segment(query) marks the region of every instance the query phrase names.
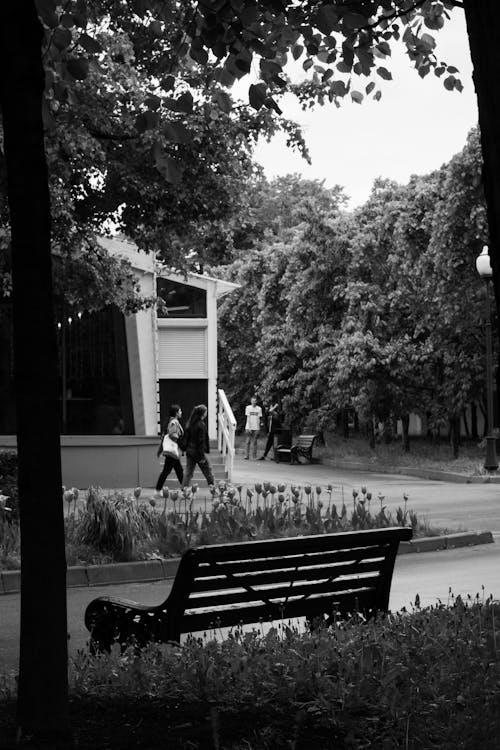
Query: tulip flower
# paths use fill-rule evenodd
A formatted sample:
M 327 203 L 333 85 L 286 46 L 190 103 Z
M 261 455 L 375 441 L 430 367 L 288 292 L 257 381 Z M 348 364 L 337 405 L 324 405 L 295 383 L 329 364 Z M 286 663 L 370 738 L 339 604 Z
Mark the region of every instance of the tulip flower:
M 140 487 L 136 487 L 133 492 L 134 496 L 137 500 L 140 498 L 142 492 L 142 488 Z

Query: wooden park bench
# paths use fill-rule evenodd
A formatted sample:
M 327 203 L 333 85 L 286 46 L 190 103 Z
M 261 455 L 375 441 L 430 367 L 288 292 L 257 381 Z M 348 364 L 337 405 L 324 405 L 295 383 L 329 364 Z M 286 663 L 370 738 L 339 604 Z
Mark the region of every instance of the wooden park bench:
M 367 616 L 378 611 L 387 611 L 394 563 L 400 541 L 410 540 L 413 532 L 408 528 L 395 527 L 387 529 L 308 536 L 207 546 L 188 550 L 181 559 L 170 594 L 165 601 L 157 606 L 142 605 L 132 601 L 106 596 L 95 599 L 88 605 L 85 615 L 85 624 L 91 634 L 91 645 L 96 650 L 108 650 L 114 642 L 124 644 L 131 641 L 140 647 L 151 641 L 180 641 L 181 634 L 272 620 L 305 617 L 311 622 L 324 616 L 333 619 L 358 611 Z
M 275 452 L 275 456 L 278 463 L 282 460 L 288 461 L 292 464 L 299 463 L 299 457 L 304 457 L 311 463 L 313 462 L 313 458 L 312 454 L 315 441 L 319 438 L 319 434 L 302 434 L 292 441 L 291 445 L 278 445 Z

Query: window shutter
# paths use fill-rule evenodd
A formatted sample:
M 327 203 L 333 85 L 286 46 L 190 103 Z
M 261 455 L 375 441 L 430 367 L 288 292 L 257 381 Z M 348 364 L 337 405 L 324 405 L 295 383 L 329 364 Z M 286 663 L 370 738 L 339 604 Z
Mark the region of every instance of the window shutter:
M 158 330 L 159 358 L 159 379 L 184 377 L 189 378 L 208 378 L 207 355 L 207 328 L 176 328 L 170 327 Z

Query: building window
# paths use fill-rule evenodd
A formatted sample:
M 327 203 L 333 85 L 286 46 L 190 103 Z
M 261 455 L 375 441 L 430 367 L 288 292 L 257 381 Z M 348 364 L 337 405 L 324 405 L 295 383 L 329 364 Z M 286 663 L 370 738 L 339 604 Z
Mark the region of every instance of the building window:
M 59 351 L 59 387 L 61 412 L 61 433 L 78 435 L 87 434 L 134 434 L 134 425 L 124 317 L 116 308 L 108 308 L 99 312 L 81 313 L 56 303 L 56 315 Z M 0 434 L 14 434 L 16 430 L 14 405 L 15 397 L 13 374 L 12 331 L 11 310 L 3 309 L 0 319 L 0 342 L 3 354 L 0 367 Z
M 161 301 L 158 307 L 158 317 L 163 318 L 206 318 L 207 313 L 206 304 L 206 290 L 162 278 L 157 278 L 157 295 Z

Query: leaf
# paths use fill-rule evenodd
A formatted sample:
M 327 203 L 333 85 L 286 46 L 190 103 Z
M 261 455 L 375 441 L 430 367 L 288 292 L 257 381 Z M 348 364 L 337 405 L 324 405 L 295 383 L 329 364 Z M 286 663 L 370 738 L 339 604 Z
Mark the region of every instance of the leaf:
M 249 88 L 249 103 L 254 109 L 258 110 L 262 107 L 264 103 L 266 98 L 267 92 L 265 84 L 261 83 L 259 84 L 252 84 Z
M 448 90 L 451 91 L 455 88 L 457 80 L 454 75 L 450 75 L 445 78 L 443 82 L 444 87 Z
M 364 98 L 364 96 L 361 92 L 355 91 L 351 91 L 350 96 L 351 94 L 351 99 L 356 103 L 361 104 Z
M 61 51 L 65 49 L 70 45 L 72 40 L 72 36 L 71 31 L 67 28 L 59 27 L 55 29 L 55 30 L 52 36 L 52 43 Z
M 77 80 L 83 80 L 87 77 L 89 69 L 89 64 L 88 60 L 84 57 L 80 57 L 76 58 L 72 58 L 67 61 L 66 66 L 69 73 Z
M 189 92 L 185 92 L 176 100 L 177 106 L 177 111 L 187 114 L 191 113 L 193 109 L 193 95 Z
M 164 91 L 168 91 L 172 89 L 174 87 L 175 83 L 175 77 L 172 75 L 166 75 L 161 81 L 161 86 Z
M 184 124 L 175 122 L 173 123 L 168 123 L 165 127 L 163 131 L 166 137 L 172 142 L 185 144 L 189 143 L 192 139 L 192 134 Z
M 337 96 L 342 97 L 346 95 L 347 91 L 347 88 L 343 80 L 337 80 L 332 82 L 330 89 L 336 97 Z
M 377 74 L 385 80 L 392 80 L 392 76 L 391 72 L 384 67 L 381 66 L 377 68 Z
M 182 179 L 183 170 L 180 164 L 174 158 L 167 156 L 162 156 L 156 159 L 156 168 L 170 184 L 178 184 Z
M 135 123 L 135 127 L 138 132 L 141 133 L 153 128 L 158 124 L 159 117 L 157 113 L 149 111 L 138 114 L 136 118 Z
M 331 5 L 324 5 L 318 12 L 316 19 L 316 26 L 323 34 L 328 35 L 336 28 L 339 18 L 337 10 Z
M 57 28 L 59 21 L 56 12 L 56 0 L 36 0 L 36 6 L 38 14 L 44 24 L 50 28 Z
M 433 36 L 424 33 L 419 39 L 419 40 L 425 48 L 429 51 L 435 50 L 434 49 L 436 45 L 436 42 Z
M 213 96 L 213 99 L 218 106 L 223 112 L 228 113 L 232 110 L 232 99 L 228 93 L 221 91 L 216 91 Z
M 177 99 L 169 99 L 165 100 L 165 104 L 168 109 L 175 112 L 180 112 L 186 114 L 190 114 L 193 109 L 193 98 L 190 92 L 185 92 Z
M 78 39 L 78 44 L 83 47 L 86 51 L 90 53 L 97 54 L 102 51 L 102 45 L 94 38 L 90 36 L 86 33 L 82 33 Z
M 349 29 L 357 30 L 362 28 L 366 26 L 368 21 L 367 17 L 363 15 L 356 13 L 348 12 L 343 15 L 342 19 L 343 25 Z
M 295 44 L 292 49 L 292 55 L 294 60 L 298 60 L 300 58 L 304 51 L 304 46 L 300 44 Z

